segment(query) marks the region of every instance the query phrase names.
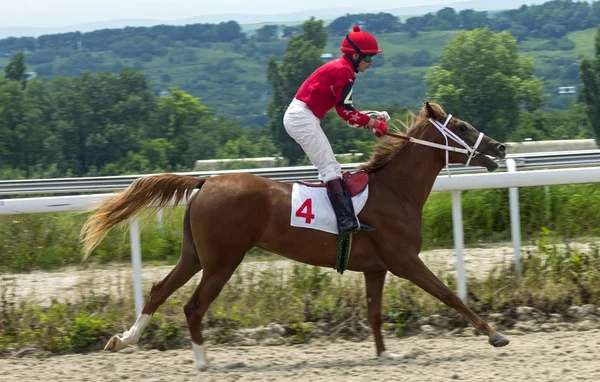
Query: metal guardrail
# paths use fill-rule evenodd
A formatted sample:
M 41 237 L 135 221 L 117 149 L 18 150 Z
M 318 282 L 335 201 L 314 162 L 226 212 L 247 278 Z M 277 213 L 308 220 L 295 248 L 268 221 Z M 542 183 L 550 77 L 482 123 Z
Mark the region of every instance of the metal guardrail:
M 126 189 L 135 179 L 152 174 L 136 175 L 105 177 L 63 178 L 53 179 L 39 179 L 0 181 L 0 195 L 80 194 L 106 192 L 111 192 Z M 506 156 L 515 160 L 519 170 L 528 170 L 544 168 L 595 166 L 600 165 L 600 150 L 583 150 L 579 151 L 512 154 Z M 317 170 L 312 166 L 297 166 L 293 167 L 267 168 L 234 170 L 183 172 L 177 174 L 200 177 L 207 177 L 230 173 L 245 172 L 284 182 L 307 181 L 317 181 Z M 483 167 L 468 167 L 454 164 L 450 166 L 452 174 L 487 172 Z M 352 170 L 358 168 L 362 163 L 342 164 L 343 170 Z M 506 171 L 506 161 L 499 161 L 499 171 Z M 443 169 L 440 175 L 444 175 L 447 171 Z

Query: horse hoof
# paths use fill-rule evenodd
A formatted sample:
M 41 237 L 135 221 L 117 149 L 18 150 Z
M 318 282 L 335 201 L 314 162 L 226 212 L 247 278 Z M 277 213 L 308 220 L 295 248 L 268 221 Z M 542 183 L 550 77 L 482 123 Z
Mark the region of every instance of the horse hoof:
M 505 337 L 499 333 L 495 333 L 492 337 L 489 338 L 489 344 L 495 347 L 502 347 L 508 345 L 510 341 Z
M 119 337 L 120 336 L 114 335 L 108 342 L 104 349 L 104 351 L 109 351 L 116 352 L 120 350 L 124 347 L 123 343 Z
M 381 361 L 385 361 L 392 360 L 392 361 L 401 360 L 403 357 L 401 355 L 385 351 L 379 355 L 379 360 Z

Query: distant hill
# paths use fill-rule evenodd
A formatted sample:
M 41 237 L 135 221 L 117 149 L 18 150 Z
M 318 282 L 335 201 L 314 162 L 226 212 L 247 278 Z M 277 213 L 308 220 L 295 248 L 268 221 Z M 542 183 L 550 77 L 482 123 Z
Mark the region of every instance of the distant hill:
M 321 20 L 332 20 L 346 14 L 373 13 L 382 12 L 390 13 L 397 16 L 418 15 L 437 11 L 445 7 L 450 7 L 458 11 L 466 9 L 483 10 L 497 10 L 518 8 L 523 4 L 542 4 L 546 0 L 507 0 L 503 1 L 491 0 L 471 0 L 473 1 L 451 2 L 433 5 L 418 6 L 376 10 L 353 8 L 338 8 L 316 9 L 284 14 L 236 14 L 238 13 L 196 16 L 182 19 L 172 20 L 137 19 L 121 19 L 59 27 L 45 28 L 24 26 L 20 27 L 0 27 L 0 38 L 29 36 L 36 37 L 47 34 L 53 34 L 77 31 L 86 32 L 103 29 L 122 28 L 129 26 L 136 27 L 146 27 L 164 24 L 169 25 L 183 25 L 201 23 L 216 23 L 233 20 L 241 24 L 280 23 L 304 21 L 313 16 Z
M 136 19 L 121 19 L 67 26 L 63 27 L 42 28 L 36 27 L 0 27 L 0 38 L 12 37 L 37 37 L 41 35 L 63 33 L 76 31 L 85 32 L 90 32 L 95 30 L 130 27 L 148 27 L 158 25 L 171 25 L 178 26 L 201 23 L 216 23 L 233 20 L 241 24 L 278 23 L 305 21 L 313 16 L 318 19 L 325 20 L 331 20 L 347 13 L 368 13 L 373 11 L 355 8 L 331 8 L 327 9 L 310 10 L 284 14 L 221 14 L 197 16 L 174 20 Z
M 64 33 L 76 31 L 85 32 L 89 32 L 101 29 L 119 29 L 128 26 L 137 26 L 141 27 L 159 25 L 162 23 L 168 23 L 167 21 L 163 22 L 151 19 L 123 19 L 121 20 L 113 20 L 75 25 L 60 27 L 13 27 L 0 27 L 0 38 L 15 37 L 37 37 L 43 35 Z
M 436 12 L 445 7 L 449 7 L 454 9 L 458 12 L 467 9 L 472 9 L 478 11 L 489 11 L 513 9 L 520 8 L 523 4 L 530 5 L 538 5 L 546 2 L 549 0 L 507 0 L 503 1 L 491 0 L 472 0 L 470 1 L 462 1 L 439 4 L 407 7 L 395 8 L 383 10 L 382 12 L 390 13 L 397 16 L 412 15 L 420 15 L 432 12 Z

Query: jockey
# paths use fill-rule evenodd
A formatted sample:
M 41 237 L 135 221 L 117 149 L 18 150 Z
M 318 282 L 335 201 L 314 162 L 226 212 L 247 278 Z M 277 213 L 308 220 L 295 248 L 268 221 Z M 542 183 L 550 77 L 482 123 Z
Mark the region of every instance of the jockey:
M 335 157 L 331 146 L 320 125 L 320 121 L 329 110 L 334 107 L 341 118 L 355 125 L 361 126 L 372 132 L 378 137 L 382 137 L 387 131 L 386 121 L 370 117 L 355 110 L 353 103 L 353 85 L 356 78 L 355 73 L 364 72 L 371 66 L 374 56 L 384 51 L 378 49 L 378 43 L 372 35 L 360 30 L 359 26 L 354 26 L 353 31 L 346 35 L 340 48 L 344 55 L 321 66 L 304 81 L 285 113 L 283 121 L 287 133 L 300 145 L 319 172 L 319 177 L 326 185 L 329 198 L 336 214 L 340 234 L 371 228 L 358 222 L 349 193 L 341 174 L 341 167 Z

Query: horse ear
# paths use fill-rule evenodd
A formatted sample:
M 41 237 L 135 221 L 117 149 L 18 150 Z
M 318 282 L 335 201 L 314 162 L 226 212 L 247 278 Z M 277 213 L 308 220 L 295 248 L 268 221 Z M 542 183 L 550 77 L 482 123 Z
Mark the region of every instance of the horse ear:
M 429 117 L 435 119 L 436 119 L 436 114 L 433 108 L 430 104 L 429 102 L 425 102 L 425 106 L 427 110 L 428 114 Z

